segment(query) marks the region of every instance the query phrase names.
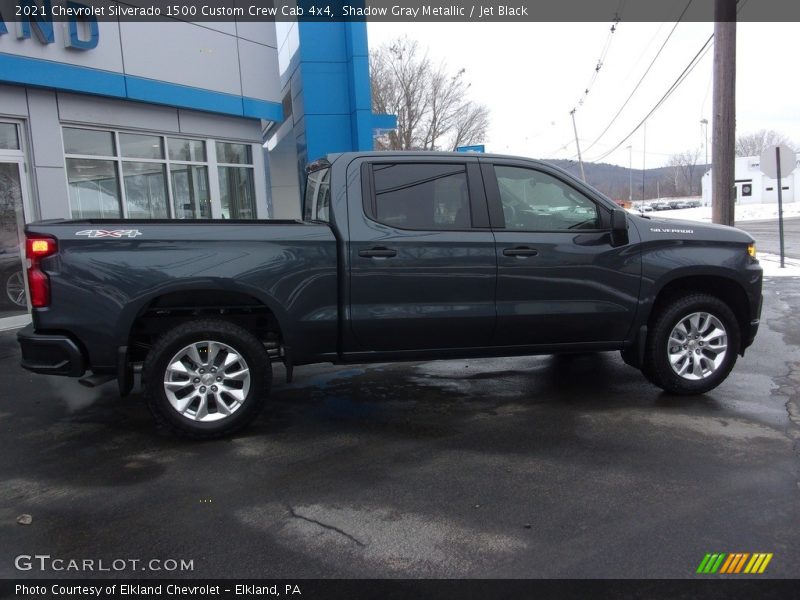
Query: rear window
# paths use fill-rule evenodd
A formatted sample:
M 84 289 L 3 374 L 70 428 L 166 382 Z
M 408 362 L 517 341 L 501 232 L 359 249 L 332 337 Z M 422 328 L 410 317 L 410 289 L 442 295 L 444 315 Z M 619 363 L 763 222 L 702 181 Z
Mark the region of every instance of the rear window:
M 383 224 L 402 229 L 425 230 L 469 229 L 471 225 L 466 169 L 464 164 L 428 163 L 373 164 L 374 197 L 372 206 L 368 208 L 372 218 Z
M 313 172 L 308 175 L 304 203 L 304 220 L 309 221 L 317 221 L 330 222 L 330 168 L 324 168 Z

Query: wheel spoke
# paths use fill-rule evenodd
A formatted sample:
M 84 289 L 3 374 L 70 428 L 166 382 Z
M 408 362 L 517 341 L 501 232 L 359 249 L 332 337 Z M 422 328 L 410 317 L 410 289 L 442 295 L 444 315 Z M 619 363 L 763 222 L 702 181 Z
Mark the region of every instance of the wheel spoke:
M 700 379 L 703 375 L 703 369 L 701 364 L 701 360 L 699 355 L 695 355 L 692 359 L 692 374 Z
M 700 317 L 699 313 L 695 313 L 689 317 L 690 329 L 690 335 L 697 335 L 699 328 Z
M 722 337 L 726 337 L 726 332 L 718 327 L 714 327 L 709 333 L 704 335 L 702 338 L 704 342 L 709 343 L 713 340 L 718 339 Z
M 242 369 L 242 370 L 224 374 L 224 380 L 242 381 L 247 378 L 249 378 L 249 369 Z
M 224 351 L 223 347 L 219 344 L 214 342 L 209 342 L 208 347 L 207 364 L 211 366 L 218 366 L 216 363 L 219 355 L 221 351 Z
M 199 352 L 198 344 L 193 344 L 185 348 L 185 352 L 188 357 L 194 364 L 196 368 L 204 364 Z
M 215 401 L 216 406 L 218 411 L 226 416 L 231 414 L 232 412 L 225 402 L 221 394 L 217 393 L 212 395 Z
M 683 375 L 687 371 L 689 366 L 691 362 L 691 360 L 687 355 L 686 357 L 685 355 L 683 364 L 679 367 L 677 371 L 679 375 Z
M 186 381 L 165 381 L 164 383 L 165 387 L 175 392 L 177 392 L 185 388 L 192 386 L 192 382 L 188 380 Z
M 669 359 L 673 366 L 677 364 L 682 359 L 686 358 L 686 354 L 684 351 L 680 351 L 682 352 L 671 354 L 670 353 Z
M 197 398 L 198 394 L 197 393 L 193 393 L 182 399 L 178 399 L 174 406 L 179 413 L 184 414 L 192 403 Z
M 223 364 L 220 369 L 224 372 L 229 368 L 238 362 L 240 362 L 241 358 L 237 353 L 233 352 L 229 352 L 226 356 Z
M 208 416 L 208 397 L 204 394 L 199 394 L 200 401 L 197 409 L 194 416 L 195 420 L 201 421 Z
M 179 360 L 170 364 L 168 368 L 168 372 L 172 373 L 176 373 L 188 376 L 190 372 L 188 368 L 186 367 L 184 363 Z
M 222 386 L 224 392 L 229 395 L 238 403 L 240 403 L 244 400 L 245 394 L 243 390 L 226 386 Z

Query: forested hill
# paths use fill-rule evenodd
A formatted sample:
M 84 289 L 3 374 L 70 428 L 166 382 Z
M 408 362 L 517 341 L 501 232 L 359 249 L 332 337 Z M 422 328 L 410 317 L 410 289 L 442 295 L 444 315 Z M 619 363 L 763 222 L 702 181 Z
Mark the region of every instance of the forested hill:
M 701 179 L 706 170 L 702 164 L 697 164 L 692 173 L 691 192 L 682 174 L 676 175 L 676 167 L 663 167 L 644 170 L 645 198 L 701 195 Z M 629 196 L 630 177 L 628 168 L 606 163 L 584 163 L 586 181 L 613 199 L 627 200 Z M 580 178 L 580 166 L 576 160 L 551 159 L 542 159 L 559 167 Z M 642 169 L 633 169 L 633 200 L 642 199 Z

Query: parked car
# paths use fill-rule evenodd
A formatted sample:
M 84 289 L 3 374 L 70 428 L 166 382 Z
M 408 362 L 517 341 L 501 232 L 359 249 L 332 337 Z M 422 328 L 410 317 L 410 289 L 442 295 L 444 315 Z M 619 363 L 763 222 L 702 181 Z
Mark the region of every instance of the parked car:
M 27 308 L 27 303 L 25 294 L 24 275 L 21 263 L 20 252 L 17 245 L 0 247 L 0 306 L 7 308 L 14 308 L 23 309 Z
M 655 211 L 669 210 L 670 208 L 669 204 L 665 202 L 659 201 L 657 201 L 650 204 L 651 208 Z
M 630 215 L 607 197 L 556 167 L 538 161 L 495 155 L 369 152 L 334 154 L 309 166 L 301 220 L 152 221 L 136 220 L 47 221 L 26 226 L 33 324 L 19 333 L 23 367 L 33 372 L 83 377 L 84 384 L 95 385 L 116 378 L 122 395 L 132 390 L 134 369 L 140 367 L 146 400 L 157 421 L 179 434 L 200 438 L 229 434 L 250 422 L 268 399 L 273 361 L 283 361 L 290 379 L 294 366 L 318 362 L 353 363 L 616 350 L 656 385 L 674 394 L 703 394 L 720 384 L 755 338 L 760 320 L 762 270 L 754 256 L 753 238 L 735 228 Z
M 689 208 L 688 202 L 681 200 L 673 200 L 668 202 L 669 208 L 674 210 L 675 209 L 682 209 Z

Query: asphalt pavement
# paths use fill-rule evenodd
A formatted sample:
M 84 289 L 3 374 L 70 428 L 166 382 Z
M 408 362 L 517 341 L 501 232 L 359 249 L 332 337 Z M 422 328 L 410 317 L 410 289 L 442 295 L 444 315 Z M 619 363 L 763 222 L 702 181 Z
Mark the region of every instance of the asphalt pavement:
M 780 250 L 779 233 L 779 224 L 777 220 L 769 221 L 755 221 L 736 223 L 737 227 L 751 234 L 756 241 L 757 251 L 779 255 Z M 800 259 L 800 217 L 784 219 L 784 236 L 785 256 Z
M 693 577 L 705 553 L 766 552 L 775 554 L 763 577 L 800 577 L 800 489 L 798 485 L 798 437 L 800 362 L 800 281 L 788 278 L 766 281 L 763 325 L 754 345 L 719 389 L 702 397 L 680 398 L 661 393 L 614 353 L 338 367 L 327 365 L 296 368 L 294 384 L 286 385 L 280 367 L 269 408 L 250 429 L 230 439 L 200 443 L 183 441 L 158 432 L 139 395 L 118 399 L 113 383 L 92 391 L 71 380 L 32 375 L 20 369 L 14 336 L 0 334 L 0 577 L 347 577 L 605 577 Z M 36 554 L 71 560 L 141 560 L 136 566 L 108 572 L 16 570 L 15 556 Z M 150 559 L 193 561 L 191 571 L 146 571 Z M 22 513 L 33 517 L 29 526 L 16 523 Z

